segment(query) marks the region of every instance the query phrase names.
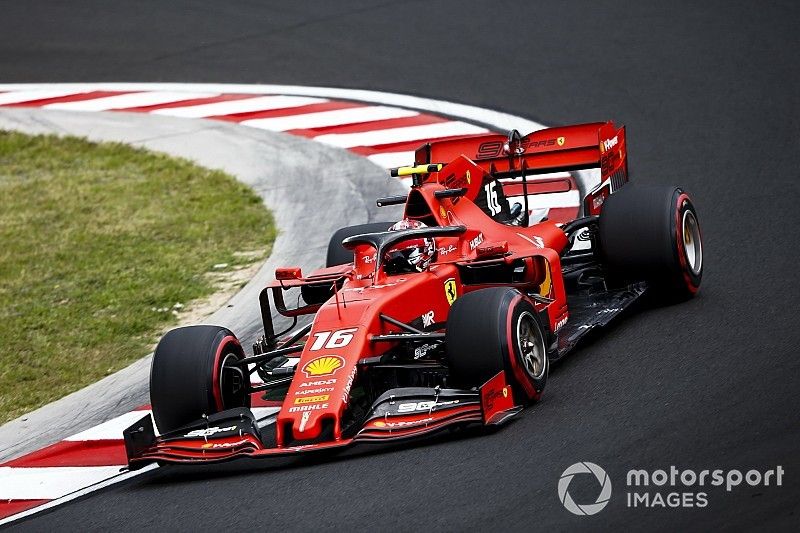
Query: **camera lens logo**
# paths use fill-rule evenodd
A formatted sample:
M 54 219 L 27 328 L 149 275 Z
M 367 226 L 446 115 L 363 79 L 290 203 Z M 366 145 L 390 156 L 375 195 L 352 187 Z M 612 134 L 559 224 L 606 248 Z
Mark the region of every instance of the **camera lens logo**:
M 612 490 L 610 479 L 604 470 L 599 466 L 590 462 L 579 462 L 568 467 L 562 474 L 558 484 L 558 491 L 559 499 L 567 510 L 576 515 L 593 515 L 599 513 L 608 503 L 610 499 Z M 573 500 L 568 491 L 569 486 L 574 476 L 580 474 L 590 474 L 594 475 L 601 488 L 595 502 L 586 504 L 578 504 Z

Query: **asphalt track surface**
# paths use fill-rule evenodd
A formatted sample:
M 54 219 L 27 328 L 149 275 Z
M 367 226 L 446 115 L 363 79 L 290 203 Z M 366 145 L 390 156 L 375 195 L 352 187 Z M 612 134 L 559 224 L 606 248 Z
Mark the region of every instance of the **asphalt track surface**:
M 595 0 L 584 2 L 385 2 L 134 2 L 122 4 L 0 1 L 0 75 L 4 82 L 95 81 L 214 81 L 337 86 L 403 92 L 504 110 L 554 124 L 611 119 L 627 124 L 632 177 L 638 182 L 683 184 L 694 196 L 704 233 L 706 271 L 698 298 L 680 306 L 644 310 L 625 320 L 554 369 L 544 400 L 499 432 L 308 461 L 240 462 L 208 468 L 163 468 L 16 524 L 21 528 L 205 530 L 215 528 L 420 530 L 625 528 L 646 529 L 796 529 L 800 521 L 800 405 L 796 279 L 800 152 L 800 74 L 797 63 L 799 7 L 791 2 L 746 5 L 727 2 L 611 3 Z M 709 506 L 703 509 L 633 509 L 625 507 L 625 473 L 632 468 L 658 468 L 785 468 L 783 487 L 708 488 Z M 562 470 L 577 461 L 593 461 L 606 469 L 615 486 L 609 507 L 593 517 L 572 517 L 559 503 L 555 487 Z M 589 485 L 575 488 L 576 498 L 597 492 Z

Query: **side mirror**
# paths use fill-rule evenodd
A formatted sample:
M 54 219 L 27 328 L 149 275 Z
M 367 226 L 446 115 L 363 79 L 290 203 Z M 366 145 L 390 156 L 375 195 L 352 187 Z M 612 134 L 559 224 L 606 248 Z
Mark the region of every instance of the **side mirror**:
M 276 280 L 282 281 L 286 281 L 300 279 L 302 278 L 302 271 L 300 267 L 284 267 L 282 268 L 277 268 L 275 272 L 275 276 Z

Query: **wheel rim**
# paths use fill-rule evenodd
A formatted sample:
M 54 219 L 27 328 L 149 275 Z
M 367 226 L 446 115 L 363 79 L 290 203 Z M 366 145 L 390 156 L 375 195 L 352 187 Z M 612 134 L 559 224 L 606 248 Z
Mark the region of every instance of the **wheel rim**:
M 238 404 L 240 400 L 246 392 L 244 373 L 240 367 L 233 365 L 239 359 L 236 353 L 228 353 L 223 357 L 220 369 L 218 384 L 223 405 L 223 409 L 239 406 L 240 405 L 228 405 L 231 400 L 236 400 Z
M 520 316 L 517 322 L 517 338 L 519 355 L 526 372 L 533 378 L 538 380 L 543 377 L 547 366 L 547 356 L 543 336 L 534 316 L 529 312 L 525 310 Z
M 699 227 L 697 220 L 693 212 L 687 209 L 684 213 L 682 222 L 683 232 L 683 246 L 689 269 L 696 275 L 701 272 L 703 256 L 702 251 L 702 245 Z

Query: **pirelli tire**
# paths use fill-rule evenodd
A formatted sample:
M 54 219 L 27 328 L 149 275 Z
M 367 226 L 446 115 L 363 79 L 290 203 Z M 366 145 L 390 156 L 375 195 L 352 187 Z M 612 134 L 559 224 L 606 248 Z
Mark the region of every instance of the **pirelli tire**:
M 628 184 L 605 200 L 599 220 L 599 239 L 602 258 L 611 279 L 648 282 L 652 294 L 658 299 L 665 302 L 682 301 L 694 296 L 700 287 L 703 271 L 703 248 L 698 215 L 689 194 L 680 188 L 672 186 L 654 186 Z
M 461 388 L 479 387 L 499 372 L 504 371 L 507 381 L 511 384 L 516 402 L 522 404 L 538 400 L 544 390 L 549 372 L 548 335 L 547 330 L 530 301 L 516 289 L 506 288 L 487 288 L 468 293 L 456 300 L 451 308 L 446 327 L 446 355 L 449 368 L 449 385 Z
M 155 350 L 151 367 L 150 394 L 153 416 L 157 427 L 162 434 L 175 430 L 201 418 L 229 409 L 250 406 L 248 373 L 234 363 L 244 357 L 244 352 L 236 336 L 223 326 L 199 325 L 178 328 L 170 331 L 162 337 Z
M 336 231 L 331 238 L 328 245 L 326 257 L 326 267 L 344 265 L 353 262 L 353 252 L 343 247 L 341 243 L 345 238 L 356 235 L 370 233 L 387 231 L 394 223 L 392 222 L 378 222 L 351 226 L 342 228 Z M 323 303 L 333 296 L 333 286 L 313 286 L 307 285 L 301 287 L 301 293 L 304 301 L 309 304 Z

